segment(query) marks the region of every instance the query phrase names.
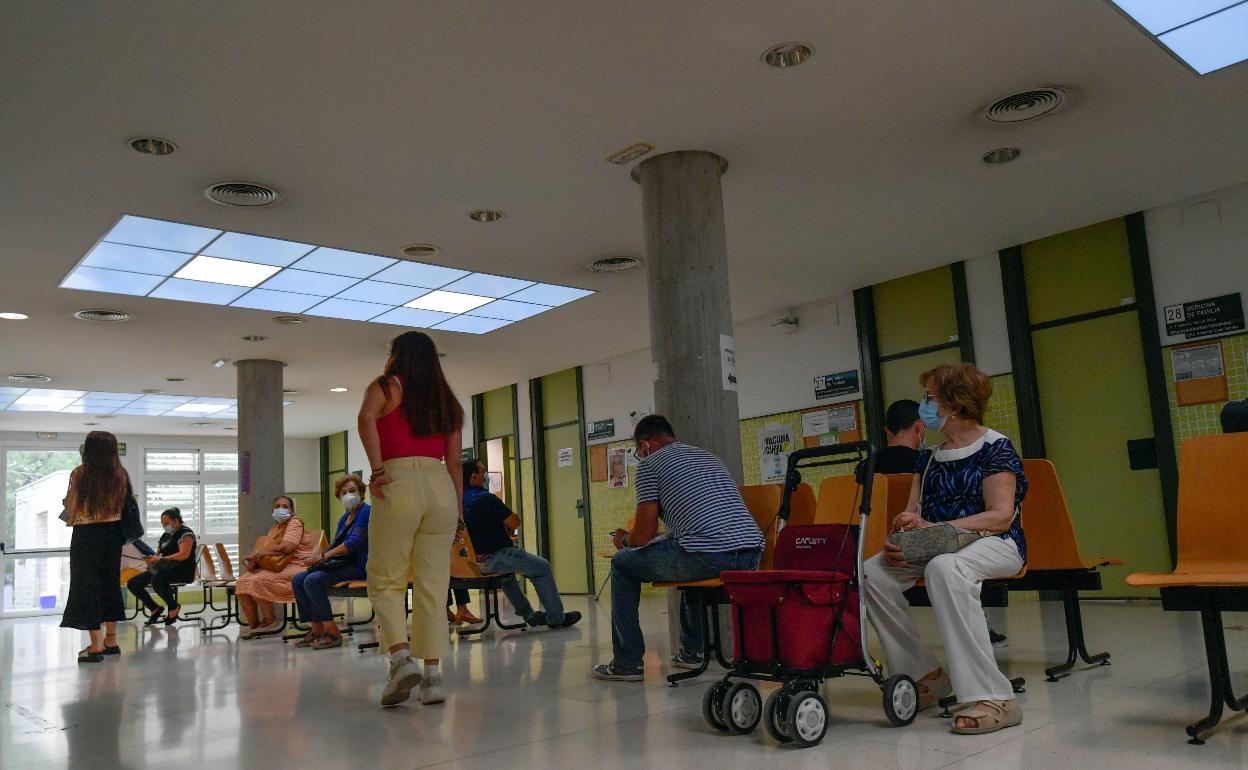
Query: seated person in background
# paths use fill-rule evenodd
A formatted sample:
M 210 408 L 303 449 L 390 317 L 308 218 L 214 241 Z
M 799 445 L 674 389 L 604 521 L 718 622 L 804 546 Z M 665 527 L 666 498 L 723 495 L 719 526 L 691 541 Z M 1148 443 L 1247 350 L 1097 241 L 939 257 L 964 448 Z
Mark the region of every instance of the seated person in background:
M 470 595 L 468 589 L 457 588 L 452 590 L 448 588 L 446 604 L 448 623 L 456 625 L 463 624 L 474 624 L 483 623 L 482 619 L 473 615 L 469 609 Z M 455 610 L 451 609 L 454 604 Z
M 333 543 L 321 553 L 313 556 L 306 571 L 296 574 L 292 581 L 292 587 L 301 617 L 310 623 L 312 629 L 294 646 L 323 649 L 342 646 L 342 635 L 334 620 L 328 590 L 336 584 L 356 580 L 365 580 L 368 554 L 368 525 L 371 507 L 363 501 L 366 486 L 359 476 L 352 474 L 338 479 L 334 486 L 335 495 L 343 505 L 346 511 L 339 521 Z
M 928 429 L 942 432 L 946 439 L 938 448 L 922 450 L 906 510 L 893 521 L 894 532 L 948 523 L 989 534 L 952 553 L 936 555 L 925 566 L 904 563 L 901 548 L 889 541 L 883 552 L 865 561 L 863 586 L 871 623 L 881 641 L 889 673 L 909 675 L 917 684 L 920 711 L 931 706 L 950 693 L 973 706 L 955 716 L 953 732 L 963 734 L 987 733 L 1022 723 L 1023 716 L 1010 683 L 995 661 L 980 600 L 983 580 L 1015 576 L 1024 565 L 1027 550 L 1018 510 L 1028 488 L 1021 460 L 1007 437 L 980 424 L 992 389 L 990 381 L 971 364 L 940 365 L 920 376 L 926 394 L 919 413 Z M 949 668 L 948 674 L 919 636 L 904 593 L 923 577 L 944 646 Z
M 275 618 L 274 603 L 288 604 L 295 601 L 292 584 L 293 577 L 305 570 L 316 544 L 304 543 L 305 528 L 302 522 L 294 516 L 295 504 L 289 496 L 281 495 L 273 500 L 273 517 L 275 521 L 268 534 L 267 544 L 242 559 L 246 572 L 238 578 L 235 590 L 249 627 L 240 632 L 240 639 L 248 639 L 280 630 L 283 623 Z M 269 569 L 273 562 L 288 554 L 292 557 L 278 572 Z
M 640 421 L 634 430 L 637 457 L 641 459 L 636 476 L 637 502 L 634 526 L 630 532 L 616 531 L 616 552 L 611 565 L 613 661 L 593 667 L 593 678 L 620 681 L 642 681 L 645 646 L 638 614 L 642 582 L 703 580 L 717 577 L 722 570 L 756 570 L 765 541 L 724 462 L 707 451 L 677 441 L 668 419 L 651 414 Z M 671 661 L 676 668 L 695 668 L 701 664 L 703 649 L 703 610 L 699 603 L 682 594 L 681 647 Z M 660 518 L 669 532 L 655 538 Z
M 1243 432 L 1248 432 L 1248 399 L 1240 401 L 1230 401 L 1223 408 L 1220 414 L 1221 427 L 1224 434 Z
M 535 612 L 514 576 L 503 582 L 502 589 L 518 615 L 531 627 L 545 625 L 551 628 L 567 628 L 577 623 L 582 617 L 579 611 L 565 611 L 548 561 L 515 546 L 511 535 L 521 524 L 519 517 L 486 488 L 486 470 L 478 459 L 464 460 L 462 467 L 464 486 L 464 521 L 479 563 L 486 573 L 518 573 L 533 582 L 543 610 Z
M 185 525 L 179 508 L 172 507 L 163 512 L 160 518 L 164 533 L 160 539 L 156 555 L 148 555 L 144 560 L 148 566 L 146 571 L 130 579 L 126 585 L 130 592 L 146 607 L 151 615 L 145 625 L 152 626 L 157 624 L 166 610 L 155 603 L 147 590 L 149 585 L 164 602 L 169 611 L 163 622 L 166 626 L 176 623 L 180 609 L 177 599 L 177 588 L 172 584 L 187 584 L 193 580 L 196 566 L 197 539 L 194 532 Z
M 883 474 L 914 474 L 919 452 L 919 448 L 923 446 L 926 438 L 926 433 L 918 412 L 919 404 L 912 400 L 904 399 L 892 403 L 886 411 L 885 428 L 888 444 L 875 455 L 875 472 Z

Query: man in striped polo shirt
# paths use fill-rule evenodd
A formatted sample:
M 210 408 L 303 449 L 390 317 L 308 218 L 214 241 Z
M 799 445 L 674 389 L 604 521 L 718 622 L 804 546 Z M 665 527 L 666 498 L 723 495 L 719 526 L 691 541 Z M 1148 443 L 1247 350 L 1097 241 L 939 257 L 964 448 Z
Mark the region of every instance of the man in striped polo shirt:
M 616 531 L 615 544 L 619 550 L 611 561 L 613 662 L 595 666 L 591 673 L 594 678 L 619 681 L 642 681 L 645 645 L 638 614 L 641 586 L 644 582 L 701 580 L 717 577 L 721 571 L 757 569 L 764 540 L 723 461 L 704 450 L 677 441 L 668 419 L 652 414 L 639 421 L 633 436 L 640 461 L 636 479 L 637 505 L 633 529 Z M 702 609 L 682 596 L 681 647 L 672 660 L 674 668 L 693 668 L 700 665 L 703 647 Z M 660 519 L 668 531 L 657 535 Z

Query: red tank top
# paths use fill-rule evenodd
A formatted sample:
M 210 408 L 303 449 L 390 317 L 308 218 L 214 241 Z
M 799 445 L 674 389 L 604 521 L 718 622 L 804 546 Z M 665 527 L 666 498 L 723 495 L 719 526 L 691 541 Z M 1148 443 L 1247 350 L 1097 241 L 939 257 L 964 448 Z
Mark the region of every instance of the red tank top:
M 441 460 L 445 455 L 446 436 L 437 434 L 421 436 L 415 436 L 403 415 L 400 402 L 400 406 L 376 420 L 380 443 L 380 448 L 383 461 L 401 457 L 428 457 Z M 396 377 L 393 381 L 398 382 L 401 393 L 402 386 L 401 381 Z

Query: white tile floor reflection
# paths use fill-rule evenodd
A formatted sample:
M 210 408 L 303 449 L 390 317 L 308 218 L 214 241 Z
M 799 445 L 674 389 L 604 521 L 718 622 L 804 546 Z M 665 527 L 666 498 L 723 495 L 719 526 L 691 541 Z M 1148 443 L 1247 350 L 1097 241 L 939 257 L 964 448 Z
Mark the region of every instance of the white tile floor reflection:
M 1029 678 L 1024 725 L 989 736 L 961 737 L 949 734 L 947 721 L 926 713 L 908 728 L 891 728 L 882 714 L 879 691 L 863 679 L 834 680 L 826 689 L 834 724 L 820 747 L 804 750 L 776 746 L 759 730 L 747 737 L 717 734 L 702 723 L 700 703 L 706 680 L 669 690 L 660 679 L 661 661 L 666 657 L 663 601 L 647 599 L 643 611 L 652 642 L 645 685 L 600 683 L 586 678 L 590 664 L 609 659 L 610 643 L 608 607 L 573 596 L 567 604 L 588 614 L 575 630 L 492 634 L 478 640 L 455 641 L 446 672 L 451 694 L 443 706 L 410 705 L 384 711 L 375 704 L 384 666 L 378 657 L 346 648 L 326 651 L 299 650 L 272 639 L 238 643 L 235 630 L 202 639 L 193 627 L 152 632 L 127 624 L 120 636 L 123 656 L 79 667 L 73 657 L 83 644 L 79 634 L 57 628 L 59 617 L 0 621 L 0 768 L 57 768 L 268 768 L 415 767 L 544 768 L 805 768 L 846 767 L 1012 769 L 1248 767 L 1248 719 L 1232 719 L 1202 747 L 1186 745 L 1183 727 L 1207 711 L 1202 641 L 1195 617 L 1163 612 L 1154 604 L 1085 604 L 1085 618 L 1093 651 L 1110 650 L 1115 664 L 1045 684 L 1040 670 L 1065 652 L 1060 606 L 1015 600 L 1015 607 L 992 611 L 1011 644 L 998 655 L 1009 673 Z M 1248 634 L 1231 614 L 1228 633 L 1237 680 L 1248 687 Z M 930 612 L 919 610 L 924 631 L 934 631 Z

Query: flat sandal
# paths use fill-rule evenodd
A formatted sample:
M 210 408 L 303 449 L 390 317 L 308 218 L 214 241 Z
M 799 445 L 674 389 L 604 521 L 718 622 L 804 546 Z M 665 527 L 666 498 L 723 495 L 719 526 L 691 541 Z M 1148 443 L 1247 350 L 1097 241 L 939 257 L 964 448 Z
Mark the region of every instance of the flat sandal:
M 955 734 L 968 735 L 985 734 L 1021 724 L 1023 720 L 1022 709 L 1018 705 L 1016 700 L 983 700 L 975 703 L 968 709 L 957 714 L 951 730 Z M 965 718 L 975 720 L 976 727 L 958 727 L 956 719 Z

